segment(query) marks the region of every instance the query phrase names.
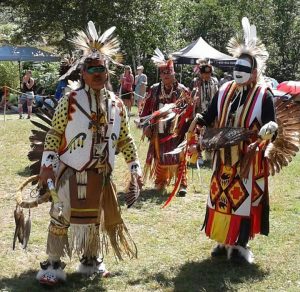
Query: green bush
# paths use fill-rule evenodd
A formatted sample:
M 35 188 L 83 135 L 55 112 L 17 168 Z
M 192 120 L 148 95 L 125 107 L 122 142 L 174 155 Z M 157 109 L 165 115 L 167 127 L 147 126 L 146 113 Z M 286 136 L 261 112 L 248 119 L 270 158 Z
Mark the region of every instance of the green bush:
M 4 61 L 2 62 L 0 62 L 0 85 L 1 87 L 5 85 L 17 90 L 19 90 L 19 72 L 18 65 L 16 62 Z
M 59 76 L 59 69 L 60 63 L 56 62 L 52 63 L 42 62 L 43 63 L 24 62 L 23 67 L 23 76 L 28 69 L 32 70 L 32 75 L 35 81 L 35 91 L 37 91 L 40 87 L 45 88 L 47 94 L 53 94 L 55 91 Z

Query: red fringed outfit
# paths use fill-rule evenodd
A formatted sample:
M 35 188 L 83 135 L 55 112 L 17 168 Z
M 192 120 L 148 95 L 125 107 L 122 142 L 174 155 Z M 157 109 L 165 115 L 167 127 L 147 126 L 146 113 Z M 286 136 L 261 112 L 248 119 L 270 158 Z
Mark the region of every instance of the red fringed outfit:
M 155 185 L 159 190 L 169 184 L 174 177 L 175 179 L 182 168 L 183 168 L 184 173 L 180 184 L 185 187 L 187 186 L 186 171 L 183 154 L 164 155 L 176 148 L 183 140 L 188 128 L 188 124 L 185 123 L 181 124 L 177 115 L 173 119 L 166 121 L 160 122 L 157 124 L 151 126 L 151 134 L 149 146 L 147 154 L 146 163 L 144 170 L 145 176 L 154 177 Z M 175 103 L 182 99 L 182 103 L 187 104 L 183 97 L 188 94 L 187 89 L 181 84 L 175 82 L 170 92 L 167 95 L 162 88 L 162 83 L 154 84 L 151 88 L 146 100 L 140 116 L 143 117 L 151 114 L 165 105 L 171 103 Z

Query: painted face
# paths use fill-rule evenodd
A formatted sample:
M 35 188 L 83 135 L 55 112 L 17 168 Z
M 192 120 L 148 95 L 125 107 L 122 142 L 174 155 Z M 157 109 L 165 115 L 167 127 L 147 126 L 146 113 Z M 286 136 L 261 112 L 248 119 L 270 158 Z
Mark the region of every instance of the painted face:
M 250 61 L 247 59 L 243 59 L 241 58 L 236 61 L 233 73 L 234 80 L 235 80 L 237 84 L 241 84 L 239 85 L 245 84 L 249 81 L 251 77 L 252 67 Z

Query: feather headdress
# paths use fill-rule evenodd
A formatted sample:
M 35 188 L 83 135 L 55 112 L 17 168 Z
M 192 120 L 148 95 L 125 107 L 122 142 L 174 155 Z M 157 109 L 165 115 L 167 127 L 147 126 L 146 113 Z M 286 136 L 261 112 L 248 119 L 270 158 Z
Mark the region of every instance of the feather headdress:
M 78 67 L 78 65 L 82 64 L 88 59 L 101 59 L 106 61 L 106 65 L 111 62 L 117 65 L 122 65 L 119 63 L 123 60 L 123 56 L 120 52 L 120 44 L 118 38 L 112 36 L 116 28 L 115 26 L 108 29 L 102 34 L 96 30 L 94 23 L 91 21 L 89 21 L 86 31 L 78 31 L 77 36 L 69 41 L 75 44 L 76 48 L 77 49 L 82 51 L 82 56 L 76 61 L 65 75 L 65 77 L 67 76 Z M 62 78 L 60 76 L 60 81 Z
M 160 50 L 161 49 L 156 48 L 154 52 L 155 53 L 152 57 L 151 59 L 154 63 L 160 70 L 161 71 L 165 71 L 170 74 L 174 74 L 175 73 L 174 68 L 174 66 L 172 58 L 168 58 L 170 59 L 166 60 L 163 54 Z
M 227 48 L 228 52 L 234 57 L 238 58 L 242 54 L 247 54 L 255 58 L 257 62 L 257 66 L 258 76 L 265 72 L 264 71 L 266 66 L 266 62 L 269 56 L 265 46 L 257 36 L 256 27 L 255 25 L 251 25 L 247 17 L 243 17 L 242 22 L 243 31 L 243 35 L 238 34 L 238 35 L 230 39 L 228 43 Z

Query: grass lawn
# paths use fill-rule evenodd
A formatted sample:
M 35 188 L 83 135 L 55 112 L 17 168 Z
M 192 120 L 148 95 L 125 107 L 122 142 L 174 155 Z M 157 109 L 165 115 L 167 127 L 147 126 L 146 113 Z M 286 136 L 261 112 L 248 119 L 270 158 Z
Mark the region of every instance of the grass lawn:
M 117 262 L 111 253 L 105 257 L 105 263 L 113 275 L 109 278 L 91 277 L 87 278 L 74 273 L 78 260 L 75 255 L 71 260 L 65 258 L 68 281 L 52 291 L 292 291 L 300 291 L 300 234 L 299 230 L 300 216 L 300 159 L 298 155 L 290 165 L 279 174 L 270 179 L 270 198 L 271 206 L 270 233 L 269 237 L 259 236 L 249 243 L 255 256 L 255 263 L 247 266 L 235 266 L 224 260 L 211 260 L 210 251 L 214 244 L 200 230 L 205 215 L 205 204 L 211 172 L 208 168 L 201 169 L 200 175 L 189 168 L 189 182 L 188 195 L 184 198 L 175 198 L 165 210 L 161 208 L 167 197 L 159 195 L 152 189 L 152 185 L 148 182 L 137 203 L 130 209 L 125 208 L 121 193 L 120 198 L 124 219 L 138 247 L 138 259 Z M 13 213 L 15 205 L 14 199 L 16 188 L 29 176 L 27 154 L 29 147 L 28 135 L 33 127 L 29 120 L 18 120 L 16 115 L 8 115 L 5 123 L 0 115 L 0 196 L 1 200 L 0 209 L 0 291 L 37 291 L 50 290 L 41 287 L 35 279 L 35 275 L 39 268 L 39 262 L 46 259 L 45 249 L 47 232 L 49 203 L 44 204 L 32 210 L 32 229 L 28 247 L 25 252 L 19 244 L 14 252 L 12 248 L 14 222 Z M 117 160 L 114 178 L 120 193 L 124 188 L 126 166 L 121 155 Z M 145 161 L 147 144 L 140 142 L 140 131 L 135 128 L 131 119 L 133 134 L 137 143 L 141 162 Z

